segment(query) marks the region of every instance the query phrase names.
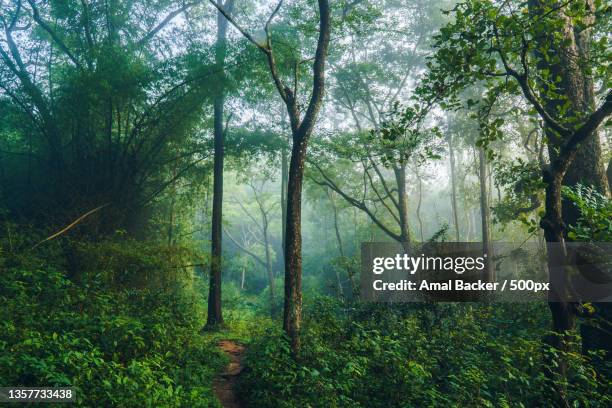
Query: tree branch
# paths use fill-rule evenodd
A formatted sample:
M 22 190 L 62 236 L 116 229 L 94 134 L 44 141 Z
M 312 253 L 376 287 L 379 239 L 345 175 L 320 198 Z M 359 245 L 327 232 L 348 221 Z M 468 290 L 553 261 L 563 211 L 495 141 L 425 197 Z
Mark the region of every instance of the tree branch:
M 366 213 L 369 217 L 379 228 L 393 239 L 399 242 L 401 241 L 401 237 L 385 226 L 367 206 L 363 201 L 359 201 L 350 196 L 339 188 L 323 171 L 318 164 L 314 162 L 309 162 L 314 165 L 324 179 L 322 182 L 315 179 L 311 178 L 316 184 L 329 187 L 336 192 L 352 205 Z
M 574 133 L 572 137 L 567 140 L 561 149 L 560 156 L 564 158 L 569 156 L 577 147 L 582 142 L 590 135 L 594 132 L 605 119 L 612 114 L 612 91 L 609 91 L 603 104 L 594 112 L 587 119 Z
M 81 64 L 64 43 L 50 27 L 41 17 L 38 9 L 35 4 L 34 0 L 27 0 L 32 9 L 33 15 L 34 20 L 48 33 L 58 46 L 78 68 L 82 69 L 83 68 Z
M 152 29 L 142 38 L 136 43 L 140 46 L 146 44 L 150 40 L 179 14 L 200 3 L 203 0 L 197 0 L 186 4 L 176 10 L 171 12 L 156 26 Z
M 265 262 L 258 256 L 254 253 L 249 250 L 244 246 L 242 245 L 235 239 L 233 237 L 229 232 L 228 230 L 224 229 L 224 232 L 229 239 L 240 249 L 252 257 L 263 266 L 265 267 L 267 266 Z
M 249 41 L 259 48 L 266 56 L 273 80 L 278 91 L 281 97 L 286 104 L 290 104 L 290 99 L 287 94 L 286 89 L 279 76 L 272 50 L 270 37 L 268 31 L 269 27 L 268 27 L 272 19 L 278 12 L 282 4 L 281 0 L 270 17 L 267 21 L 266 26 L 266 40 L 265 45 L 259 42 L 244 28 L 219 4 L 213 0 L 208 0 L 233 26 Z

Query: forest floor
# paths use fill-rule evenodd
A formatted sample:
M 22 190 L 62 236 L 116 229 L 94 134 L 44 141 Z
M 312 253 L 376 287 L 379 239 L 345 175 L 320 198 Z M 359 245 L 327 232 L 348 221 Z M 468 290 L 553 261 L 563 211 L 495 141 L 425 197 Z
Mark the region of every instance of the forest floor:
M 225 372 L 218 376 L 213 383 L 213 389 L 215 394 L 224 408 L 240 408 L 241 406 L 235 391 L 235 387 L 239 374 L 243 371 L 242 358 L 246 348 L 241 344 L 232 340 L 222 340 L 217 344 L 221 350 L 228 355 L 230 361 L 226 368 Z

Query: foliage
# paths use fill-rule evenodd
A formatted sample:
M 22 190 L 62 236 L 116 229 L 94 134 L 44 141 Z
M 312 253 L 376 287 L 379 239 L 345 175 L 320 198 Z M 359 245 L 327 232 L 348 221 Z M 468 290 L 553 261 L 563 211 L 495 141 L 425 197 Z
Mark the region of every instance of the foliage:
M 498 188 L 503 188 L 505 193 L 502 201 L 498 202 L 493 208 L 493 213 L 497 221 L 503 224 L 517 220 L 527 226 L 530 233 L 536 231 L 538 227 L 537 223 L 532 216 L 535 211 L 541 208 L 543 201 L 543 190 L 545 186 L 540 177 L 541 170 L 538 163 L 526 161 L 520 158 L 514 161 L 501 160 L 496 163 L 496 175 L 495 182 Z
M 581 241 L 612 242 L 612 201 L 593 188 L 579 184 L 573 188 L 564 187 L 563 191 L 563 195 L 571 201 L 580 211 L 580 215 L 577 225 L 569 226 L 570 230 L 568 235 L 572 240 Z
M 177 177 L 194 175 L 208 156 L 205 140 L 198 130 L 205 105 L 211 94 L 205 84 L 214 72 L 210 59 L 203 58 L 194 65 L 183 44 L 179 46 L 170 39 L 155 35 L 156 21 L 173 10 L 172 2 L 126 2 L 103 5 L 98 3 L 18 1 L 0 5 L 3 36 L 0 51 L 0 99 L 11 107 L 7 112 L 9 126 L 2 134 L 11 134 L 12 138 L 1 137 L 0 145 L 8 157 L 2 183 L 11 210 L 22 217 L 45 216 L 64 221 L 99 205 L 112 202 L 113 206 L 105 211 L 103 225 L 109 230 L 134 225 L 134 212 L 140 211 Z M 171 48 L 175 51 L 165 55 L 163 51 Z
M 61 266 L 50 262 L 49 253 L 43 258 L 34 253 L 18 254 L 3 254 L 0 259 L 0 301 L 3 306 L 0 310 L 0 376 L 3 385 L 22 386 L 75 386 L 78 406 L 167 407 L 208 407 L 217 406 L 211 390 L 212 377 L 225 361 L 212 343 L 200 334 L 202 315 L 202 301 L 196 293 L 184 287 L 162 288 L 151 286 L 129 287 L 123 281 L 112 278 L 130 272 L 137 264 L 135 259 L 146 259 L 158 268 L 154 273 L 161 275 L 171 273 L 163 252 L 150 245 L 121 242 L 96 247 L 92 245 L 86 249 L 91 258 L 85 283 L 78 284 L 66 279 Z
M 541 339 L 546 333 L 541 329 L 547 322 L 543 321 L 545 304 L 525 304 L 520 307 L 450 304 L 407 306 L 360 305 L 349 317 L 344 313 L 345 307 L 331 298 L 319 298 L 309 306 L 304 328 L 302 353 L 297 362 L 291 358 L 287 340 L 279 331 L 257 340 L 250 348 L 247 359 L 248 371 L 242 376 L 240 388 L 245 401 L 258 401 L 250 406 L 265 407 L 361 407 L 455 406 L 551 406 L 549 384 L 543 373 L 544 355 Z M 604 407 L 610 404 L 610 379 L 604 374 L 596 374 L 589 361 L 574 348 L 566 355 L 572 371 L 567 383 L 569 399 L 574 406 Z

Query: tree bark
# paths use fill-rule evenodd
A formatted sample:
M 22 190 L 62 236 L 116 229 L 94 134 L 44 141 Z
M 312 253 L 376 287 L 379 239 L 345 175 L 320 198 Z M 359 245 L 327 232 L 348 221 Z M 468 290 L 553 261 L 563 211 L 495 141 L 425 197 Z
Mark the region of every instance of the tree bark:
M 419 224 L 419 228 L 421 243 L 424 243 L 424 239 L 423 222 L 421 214 L 422 196 L 422 179 L 418 173 L 416 174 L 418 185 L 418 198 L 416 212 L 417 217 Z
M 404 163 L 394 167 L 394 171 L 398 190 L 398 201 L 400 236 L 400 241 L 407 244 L 411 242 L 408 221 L 407 195 L 406 186 L 406 166 Z
M 207 326 L 212 327 L 223 323 L 221 291 L 222 281 L 222 216 L 224 152 L 224 103 L 225 99 L 223 87 L 213 101 L 214 117 L 214 152 L 213 175 L 213 197 L 211 231 L 211 264 L 209 286 Z M 221 13 L 217 13 L 217 39 L 215 57 L 215 63 L 220 69 L 221 82 L 224 80 L 223 68 L 225 63 L 226 47 L 227 21 Z M 227 0 L 224 6 L 230 13 L 233 6 L 233 0 Z
M 546 217 L 542 222 L 547 242 L 563 243 L 567 236 L 567 225 L 576 225 L 580 216 L 579 210 L 569 201 L 561 197 L 561 185 L 574 186 L 579 183 L 593 187 L 604 195 L 609 195 L 609 181 L 603 165 L 601 148 L 597 127 L 593 127 L 569 160 L 569 167 L 563 169 L 568 162 L 551 166 L 543 173 L 548 185 L 546 192 Z M 594 13 L 586 18 L 587 28 L 579 29 L 563 11 L 564 6 L 558 2 L 559 9 L 558 16 L 565 21 L 559 34 L 563 36 L 564 42 L 558 49 L 553 50 L 558 57 L 557 62 L 552 62 L 539 53 L 535 54 L 538 61 L 538 68 L 550 70 L 552 77 L 562 79 L 556 91 L 561 97 L 548 100 L 545 106 L 548 112 L 554 112 L 566 102 L 570 103 L 570 114 L 582 121 L 595 110 L 593 79 L 581 66 L 581 61 L 588 61 L 592 26 L 595 21 Z M 561 299 L 557 301 L 553 300 L 549 303 L 553 319 L 553 328 L 557 335 L 551 342 L 552 346 L 565 350 L 564 332 L 575 329 L 574 305 Z M 558 154 L 551 144 L 560 137 L 550 126 L 546 126 L 545 130 L 549 144 L 549 153 L 552 162 Z M 591 330 L 586 325 L 581 331 L 586 345 L 598 342 L 590 337 L 598 337 L 597 330 Z M 550 271 L 566 253 L 555 248 L 548 257 Z M 530 11 L 536 15 L 542 14 L 542 0 L 529 0 Z M 558 373 L 564 377 L 566 369 L 564 359 L 557 359 L 559 366 Z M 587 0 L 585 4 L 589 12 L 594 12 L 595 8 L 592 0 Z M 564 137 L 568 140 L 575 137 L 575 133 Z M 563 281 L 564 277 L 560 276 L 556 280 Z M 541 85 L 547 90 L 547 83 Z M 560 269 L 558 273 L 566 273 Z
M 452 141 L 452 136 L 448 136 L 447 141 L 449 149 L 450 168 L 451 182 L 451 200 L 453 216 L 455 231 L 456 241 L 459 242 L 460 240 L 459 224 L 458 219 L 457 196 L 456 191 L 456 171 L 455 154 Z
M 282 264 L 284 268 L 284 253 L 286 245 L 286 228 L 287 200 L 287 195 L 288 173 L 288 159 L 287 150 L 284 148 L 282 148 L 281 153 L 281 223 L 282 221 L 281 229 L 282 227 L 281 236 L 282 250 L 282 254 L 279 254 L 282 259 Z
M 332 207 L 334 227 L 337 243 L 339 253 L 342 263 L 346 265 L 347 275 L 350 281 L 352 286 L 353 294 L 355 293 L 355 286 L 353 278 L 352 273 L 346 259 L 343 246 L 338 220 L 338 211 L 333 197 L 333 193 L 327 188 L 326 191 Z M 340 297 L 344 297 L 344 292 L 342 282 L 337 268 L 335 268 L 336 277 L 338 288 L 338 293 Z
M 296 354 L 299 352 L 302 305 L 302 291 L 301 287 L 302 277 L 302 255 L 301 248 L 302 244 L 301 227 L 301 195 L 306 153 L 306 143 L 294 140 L 289 168 L 287 206 L 286 241 L 285 254 L 285 292 L 284 307 L 283 328 L 290 338 L 292 351 Z
M 595 106 L 593 78 L 584 72 L 583 68 L 575 62 L 577 58 L 572 54 L 577 51 L 580 59 L 587 62 L 590 57 L 591 28 L 580 30 L 568 21 L 568 38 L 573 34 L 575 44 L 575 48 L 570 45 L 570 49 L 563 52 L 564 64 L 558 69 L 566 70 L 562 87 L 573 106 L 574 112 L 593 113 Z M 581 145 L 563 180 L 563 186 L 574 186 L 578 183 L 593 187 L 604 195 L 608 195 L 609 191 L 608 184 L 608 179 L 602 158 L 602 151 L 597 128 Z M 568 225 L 576 225 L 580 215 L 578 209 L 565 199 L 562 208 L 564 222 Z M 587 0 L 586 3 L 590 10 L 594 12 L 593 0 Z M 587 24 L 593 24 L 595 20 L 594 14 L 588 19 Z M 570 59 L 575 63 L 569 63 Z
M 480 203 L 481 211 L 482 239 L 483 245 L 483 253 L 486 254 L 485 263 L 485 272 L 488 280 L 491 282 L 495 282 L 495 276 L 491 261 L 493 256 L 493 251 L 491 239 L 490 222 L 490 208 L 488 188 L 488 169 L 485 148 L 478 148 L 479 164 Z

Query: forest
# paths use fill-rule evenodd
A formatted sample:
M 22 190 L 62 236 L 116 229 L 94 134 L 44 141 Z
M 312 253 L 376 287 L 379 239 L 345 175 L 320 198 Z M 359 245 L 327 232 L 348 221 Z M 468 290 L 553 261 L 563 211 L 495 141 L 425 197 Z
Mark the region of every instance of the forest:
M 570 245 L 612 243 L 612 2 L 599 0 L 0 0 L 0 388 L 0 402 L 24 402 L 18 389 L 71 389 L 71 402 L 80 407 L 253 407 L 257 408 L 524 407 L 611 407 L 612 401 L 612 253 L 605 251 L 594 281 L 608 288 L 607 302 L 572 298 L 571 278 L 584 269 L 564 267 Z M 561 270 L 561 277 L 546 296 L 530 302 L 372 302 L 363 291 L 363 247 L 373 243 L 412 245 L 469 242 L 490 254 L 499 242 L 536 249 L 536 253 L 516 252 L 533 273 Z M 65 406 L 56 393 L 53 400 L 31 400 L 30 406 Z M 485 263 L 492 269 L 499 260 L 491 257 Z

